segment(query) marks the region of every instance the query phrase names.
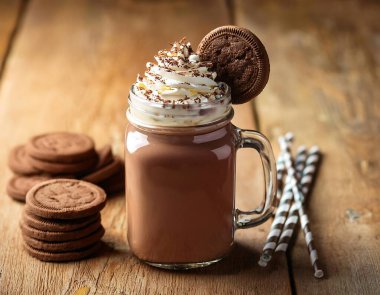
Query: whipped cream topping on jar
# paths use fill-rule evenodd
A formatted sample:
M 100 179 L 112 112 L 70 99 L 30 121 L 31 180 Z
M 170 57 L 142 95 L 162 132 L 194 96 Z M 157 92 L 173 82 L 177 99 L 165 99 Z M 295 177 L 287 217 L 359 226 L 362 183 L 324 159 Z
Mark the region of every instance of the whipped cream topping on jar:
M 210 70 L 212 65 L 208 62 L 202 62 L 197 54 L 193 51 L 190 43 L 183 39 L 173 44 L 171 50 L 162 50 L 155 56 L 156 64 L 148 62 L 144 77 L 138 76 L 136 81 L 131 88 L 129 98 L 129 108 L 127 112 L 128 119 L 132 122 L 145 126 L 179 126 L 181 127 L 202 125 L 212 123 L 222 119 L 232 112 L 230 89 L 225 83 L 219 83 L 215 81 L 216 77 L 216 73 Z

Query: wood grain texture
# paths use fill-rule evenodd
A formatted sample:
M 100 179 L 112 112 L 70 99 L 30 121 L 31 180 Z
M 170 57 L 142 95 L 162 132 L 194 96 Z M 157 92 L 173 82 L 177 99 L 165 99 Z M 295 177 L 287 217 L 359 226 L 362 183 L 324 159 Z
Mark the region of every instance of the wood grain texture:
M 275 142 L 278 135 L 289 130 L 294 131 L 297 144 L 318 144 L 324 154 L 323 164 L 313 193 L 308 202 L 308 211 L 317 248 L 328 278 L 317 282 L 313 277 L 303 236 L 300 234 L 291 253 L 295 285 L 297 294 L 378 294 L 380 283 L 380 228 L 379 224 L 380 158 L 379 148 L 380 140 L 380 45 L 379 41 L 380 25 L 378 18 L 380 6 L 376 1 L 331 1 L 325 3 L 319 1 L 236 1 L 235 11 L 237 24 L 251 28 L 266 44 L 271 62 L 271 77 L 267 88 L 257 100 L 261 130 Z
M 33 134 L 56 130 L 66 130 L 84 132 L 94 138 L 98 146 L 112 141 L 115 152 L 123 154 L 123 135 L 126 123 L 125 114 L 129 87 L 139 73 L 144 71 L 145 63 L 153 58 L 158 49 L 167 48 L 168 43 L 185 36 L 196 45 L 205 34 L 216 26 L 228 23 L 228 14 L 223 0 L 182 2 L 157 1 L 68 1 L 34 0 L 29 4 L 27 13 L 7 62 L 7 69 L 0 86 L 0 138 L 2 145 L 0 152 L 0 167 L 5 167 L 8 153 L 12 146 L 24 142 Z M 125 201 L 122 195 L 110 199 L 102 214 L 107 250 L 98 257 L 79 262 L 59 264 L 43 263 L 28 256 L 22 249 L 18 221 L 23 205 L 13 201 L 5 195 L 5 185 L 11 174 L 8 169 L 0 169 L 0 228 L 4 242 L 0 243 L 0 290 L 6 294 L 231 294 L 261 294 L 267 292 L 282 294 L 290 293 L 286 262 L 283 257 L 265 273 L 256 264 L 268 225 L 236 233 L 238 243 L 231 255 L 218 264 L 205 269 L 186 272 L 171 272 L 158 270 L 140 263 L 129 251 L 126 241 Z M 245 208 L 259 204 L 260 183 L 259 177 L 261 168 L 252 151 L 242 151 L 239 155 L 238 192 L 243 194 L 238 198 L 238 205 Z M 237 107 L 235 123 L 244 128 L 254 128 L 250 105 Z
M 6 58 L 7 53 L 9 52 L 11 40 L 12 35 L 17 27 L 18 19 L 22 2 L 21 0 L 13 1 L 15 0 L 1 0 L 0 3 L 0 77 L 3 70 L 4 62 Z

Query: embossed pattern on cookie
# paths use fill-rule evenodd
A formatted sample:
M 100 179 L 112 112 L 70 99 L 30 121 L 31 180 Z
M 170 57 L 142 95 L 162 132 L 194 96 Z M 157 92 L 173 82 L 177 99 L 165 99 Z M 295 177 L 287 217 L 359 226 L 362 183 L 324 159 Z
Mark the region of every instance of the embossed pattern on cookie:
M 27 152 L 32 157 L 40 160 L 64 163 L 69 163 L 81 161 L 95 154 L 94 143 L 92 139 L 86 135 L 66 132 L 58 132 L 54 133 L 49 133 L 36 136 L 31 138 L 26 147 Z
M 84 181 L 72 179 L 56 179 L 41 183 L 33 187 L 28 193 L 26 197 L 26 200 L 28 207 L 33 214 L 46 218 L 72 219 L 84 217 L 94 214 L 99 211 L 105 206 L 106 198 L 106 193 L 100 187 Z
M 257 36 L 247 29 L 234 26 L 222 26 L 212 31 L 205 36 L 200 43 L 197 50 L 202 61 L 208 61 L 213 63 L 212 70 L 217 72 L 217 81 L 222 81 L 228 84 L 231 88 L 232 103 L 237 104 L 244 103 L 257 96 L 264 88 L 269 78 L 270 67 L 268 55 L 264 46 Z

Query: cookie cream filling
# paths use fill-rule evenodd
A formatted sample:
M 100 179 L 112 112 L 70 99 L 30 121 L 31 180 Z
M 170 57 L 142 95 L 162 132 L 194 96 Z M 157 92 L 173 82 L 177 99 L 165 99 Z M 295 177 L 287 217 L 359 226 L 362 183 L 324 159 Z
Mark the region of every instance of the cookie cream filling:
M 144 77 L 138 76 L 136 82 L 132 85 L 129 98 L 129 103 L 130 107 L 127 114 L 130 121 L 138 121 L 145 124 L 163 126 L 193 126 L 210 123 L 219 120 L 225 116 L 231 111 L 229 87 L 224 83 L 219 83 L 215 81 L 216 77 L 216 73 L 210 70 L 212 64 L 208 62 L 200 61 L 199 56 L 193 51 L 190 43 L 183 39 L 173 44 L 171 50 L 162 50 L 155 56 L 156 64 L 148 62 Z

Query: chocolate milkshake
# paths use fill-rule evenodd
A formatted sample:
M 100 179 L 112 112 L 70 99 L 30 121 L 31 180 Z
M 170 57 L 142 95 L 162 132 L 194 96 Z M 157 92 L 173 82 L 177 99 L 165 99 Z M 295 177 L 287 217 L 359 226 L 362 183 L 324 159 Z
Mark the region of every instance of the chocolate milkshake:
M 235 222 L 240 217 L 235 211 L 234 203 L 236 150 L 240 147 L 245 147 L 245 139 L 241 136 L 242 131 L 231 124 L 233 112 L 229 87 L 225 84 L 216 82 L 216 73 L 210 70 L 211 63 L 200 61 L 199 57 L 192 49 L 190 44 L 182 40 L 174 43 L 170 50 L 159 51 L 155 57 L 157 64 L 148 63 L 144 77 L 138 76 L 136 83 L 131 88 L 127 115 L 129 122 L 125 138 L 126 189 L 128 224 L 128 238 L 130 249 L 141 260 L 155 266 L 167 268 L 188 268 L 206 266 L 221 259 L 228 253 L 233 243 L 235 229 L 255 225 Z M 265 139 L 255 137 L 250 138 L 250 142 L 260 142 Z M 267 196 L 266 212 L 272 196 Z M 264 154 L 262 147 L 252 146 Z M 269 159 L 274 156 L 265 154 Z M 264 167 L 270 165 L 265 162 Z

